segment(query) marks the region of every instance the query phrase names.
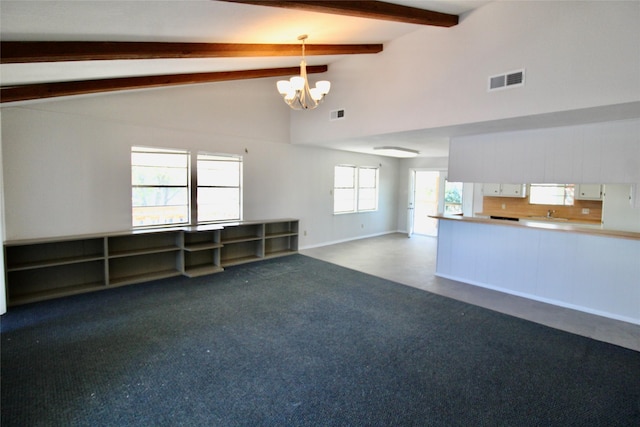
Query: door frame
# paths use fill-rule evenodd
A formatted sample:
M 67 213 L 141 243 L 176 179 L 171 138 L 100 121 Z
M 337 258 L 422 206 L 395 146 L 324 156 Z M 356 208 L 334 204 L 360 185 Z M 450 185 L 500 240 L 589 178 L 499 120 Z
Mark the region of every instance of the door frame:
M 438 191 L 437 210 L 437 214 L 441 215 L 444 211 L 444 188 L 448 175 L 448 168 L 409 168 L 408 191 L 407 218 L 407 237 L 411 237 L 414 231 L 415 217 L 415 185 L 416 173 L 421 171 L 428 172 L 439 172 L 439 187 L 442 191 Z

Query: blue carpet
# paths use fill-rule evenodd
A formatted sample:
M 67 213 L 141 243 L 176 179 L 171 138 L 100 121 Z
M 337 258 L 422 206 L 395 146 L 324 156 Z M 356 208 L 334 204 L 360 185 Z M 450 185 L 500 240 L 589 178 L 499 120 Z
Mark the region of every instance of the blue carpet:
M 230 268 L 219 274 L 194 279 L 176 278 L 11 308 L 1 319 L 1 426 L 514 426 L 640 426 L 640 353 L 556 330 L 299 255 Z

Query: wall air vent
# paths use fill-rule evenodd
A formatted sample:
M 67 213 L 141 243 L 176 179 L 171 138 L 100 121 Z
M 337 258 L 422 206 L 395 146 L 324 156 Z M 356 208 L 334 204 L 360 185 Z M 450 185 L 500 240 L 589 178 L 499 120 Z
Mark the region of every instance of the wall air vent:
M 343 109 L 338 109 L 340 110 L 335 110 L 330 112 L 330 121 L 341 120 L 343 120 L 345 117 L 345 110 Z
M 510 88 L 519 87 L 524 85 L 524 77 L 525 73 L 524 69 L 501 74 L 489 77 L 488 91 L 492 91 L 499 90 Z

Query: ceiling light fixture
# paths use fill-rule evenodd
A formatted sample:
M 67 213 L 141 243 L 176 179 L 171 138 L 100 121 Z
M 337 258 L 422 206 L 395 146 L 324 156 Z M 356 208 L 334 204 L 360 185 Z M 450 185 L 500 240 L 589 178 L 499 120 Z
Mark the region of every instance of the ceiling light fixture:
M 323 100 L 325 96 L 330 90 L 330 82 L 325 80 L 317 82 L 315 88 L 310 88 L 307 77 L 305 57 L 305 40 L 309 37 L 306 35 L 302 35 L 297 38 L 302 41 L 302 59 L 300 65 L 300 76 L 291 77 L 290 80 L 281 80 L 277 82 L 277 88 L 279 93 L 283 96 L 284 100 L 291 108 L 296 110 L 307 109 L 315 109 Z
M 385 147 L 375 147 L 374 149 L 378 154 L 401 158 L 407 158 L 416 157 L 420 152 L 415 150 L 399 147 L 383 146 Z

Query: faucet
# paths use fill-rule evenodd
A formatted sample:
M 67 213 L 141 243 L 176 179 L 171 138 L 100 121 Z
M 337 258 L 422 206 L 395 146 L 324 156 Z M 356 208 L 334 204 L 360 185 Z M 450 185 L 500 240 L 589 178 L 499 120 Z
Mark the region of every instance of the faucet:
M 555 210 L 553 210 L 549 209 L 547 212 L 546 218 L 552 218 L 554 213 L 555 213 Z

